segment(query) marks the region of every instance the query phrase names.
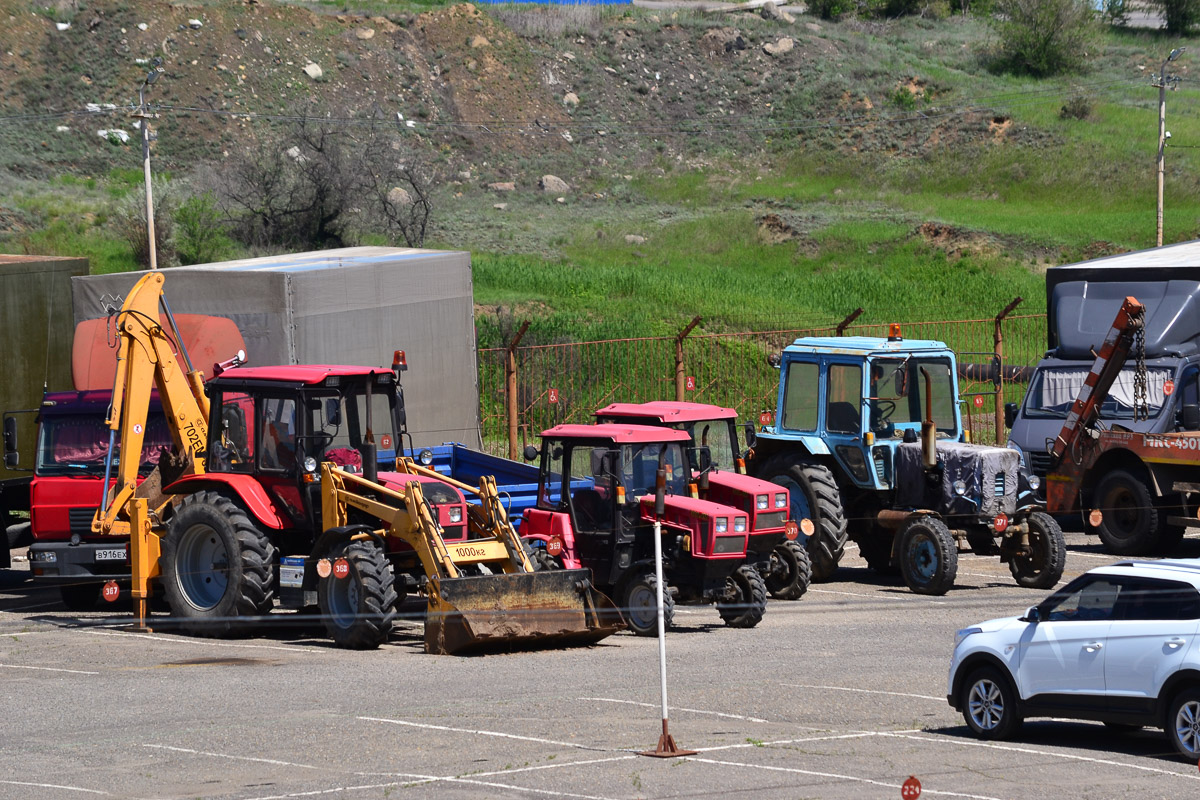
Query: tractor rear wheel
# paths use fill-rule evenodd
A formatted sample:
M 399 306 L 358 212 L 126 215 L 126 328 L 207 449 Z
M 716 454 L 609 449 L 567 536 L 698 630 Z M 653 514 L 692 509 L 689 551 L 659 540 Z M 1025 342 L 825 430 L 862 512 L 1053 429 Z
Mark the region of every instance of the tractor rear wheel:
M 743 565 L 727 578 L 726 592 L 724 598 L 716 602 L 717 611 L 727 626 L 735 628 L 751 628 L 756 626 L 761 620 L 765 611 L 767 590 L 763 579 L 756 569 L 748 565 Z
M 629 580 L 622 594 L 623 600 L 621 610 L 625 620 L 635 634 L 643 636 L 657 636 L 657 578 L 653 572 L 643 572 Z M 669 629 L 672 623 L 675 604 L 670 590 L 664 587 L 663 597 L 664 629 Z
M 345 559 L 349 565 L 349 575 L 339 579 L 332 574 L 318 582 L 318 603 L 326 631 L 337 646 L 352 649 L 374 649 L 388 639 L 396 613 L 397 595 L 392 567 L 381 548 L 373 541 L 362 540 L 338 543 L 327 556 L 331 560 Z
M 765 577 L 766 587 L 772 597 L 789 600 L 796 600 L 803 596 L 808 589 L 812 576 L 812 565 L 808 553 L 803 546 L 796 542 L 788 540 L 777 545 L 771 553 L 769 570 Z
M 804 542 L 812 563 L 812 580 L 819 582 L 830 580 L 843 554 L 847 538 L 847 525 L 837 484 L 831 471 L 824 465 L 816 462 L 784 456 L 771 461 L 761 476 L 789 490 L 791 518 L 798 523 L 805 519 L 811 520 L 815 532 Z
M 894 535 L 892 531 L 878 528 L 870 534 L 861 538 L 857 542 L 860 554 L 866 562 L 869 569 L 879 575 L 886 576 L 894 576 L 899 574 L 899 569 L 893 563 L 892 555 Z
M 1030 556 L 1014 556 L 1009 563 L 1010 570 L 1017 584 L 1025 588 L 1048 589 L 1056 585 L 1063 573 L 1065 567 L 1066 549 L 1064 537 L 1060 526 L 1051 516 L 1043 512 L 1034 512 L 1028 517 Z
M 1105 475 L 1098 483 L 1093 494 L 1092 506 L 1102 512 L 1102 521 L 1096 529 L 1108 553 L 1120 555 L 1146 555 L 1154 552 L 1158 546 L 1161 531 L 1165 522 L 1147 485 L 1130 472 L 1123 470 L 1113 470 Z
M 239 620 L 268 612 L 273 605 L 274 593 L 272 582 L 276 549 L 266 534 L 260 531 L 244 510 L 227 497 L 216 492 L 203 491 L 184 497 L 169 523 L 161 552 L 162 586 L 173 615 L 184 630 L 201 635 L 218 636 L 228 634 Z
M 930 595 L 944 595 L 954 583 L 957 569 L 957 545 L 945 524 L 935 517 L 917 516 L 906 521 L 901 528 L 898 558 L 905 583 L 914 593 Z

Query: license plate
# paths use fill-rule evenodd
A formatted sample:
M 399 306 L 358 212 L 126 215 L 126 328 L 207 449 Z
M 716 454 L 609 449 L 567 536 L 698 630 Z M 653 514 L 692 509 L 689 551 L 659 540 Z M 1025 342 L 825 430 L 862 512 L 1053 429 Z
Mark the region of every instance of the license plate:
M 126 558 L 126 552 L 124 548 L 119 548 L 115 549 L 100 549 L 96 551 L 95 557 L 97 561 L 114 560 L 124 561 Z

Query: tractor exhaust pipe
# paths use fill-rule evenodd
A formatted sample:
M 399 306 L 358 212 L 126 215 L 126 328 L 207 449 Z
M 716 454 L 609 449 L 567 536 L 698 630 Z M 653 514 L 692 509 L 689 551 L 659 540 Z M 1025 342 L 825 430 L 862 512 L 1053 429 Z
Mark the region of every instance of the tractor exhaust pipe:
M 922 422 L 921 430 L 922 462 L 924 469 L 929 471 L 937 468 L 936 437 L 936 426 L 932 417 L 932 382 L 931 377 L 925 368 L 921 367 L 920 372 L 924 379 L 925 385 L 925 418 Z

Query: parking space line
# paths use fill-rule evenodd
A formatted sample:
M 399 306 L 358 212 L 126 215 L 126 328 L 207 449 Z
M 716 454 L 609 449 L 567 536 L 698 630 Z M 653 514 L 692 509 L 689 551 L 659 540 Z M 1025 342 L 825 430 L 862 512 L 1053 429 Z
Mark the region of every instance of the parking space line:
M 835 594 L 856 597 L 862 597 L 877 600 L 881 599 L 880 595 L 876 594 L 869 594 L 822 589 L 812 588 L 810 586 L 809 593 L 818 593 Z M 915 594 L 895 594 L 883 599 L 892 599 L 905 601 L 922 599 Z M 945 605 L 947 601 L 926 600 L 925 602 L 935 605 Z
M 724 766 L 731 766 L 828 778 L 868 784 L 891 789 L 901 790 L 902 786 L 898 783 L 890 783 L 862 777 L 793 768 L 724 761 L 691 757 L 685 760 Z M 921 794 L 968 798 L 972 800 L 1001 800 L 986 796 L 940 790 L 933 790 L 922 786 Z
M 15 669 L 36 670 L 77 674 L 90 675 L 97 675 L 101 674 L 100 672 L 76 670 L 61 668 L 54 668 L 30 666 L 4 664 L 0 664 L 0 667 L 4 668 Z
M 783 683 L 782 686 L 798 688 L 813 689 L 832 690 L 861 693 L 888 695 L 930 700 L 945 703 L 946 697 L 936 697 L 917 694 L 865 689 L 854 687 L 846 687 L 823 685 L 812 685 Z
M 159 744 L 143 744 L 142 747 L 204 756 L 285 766 L 312 769 L 327 769 L 319 766 L 277 760 L 203 751 Z
M 595 751 L 610 751 L 618 748 L 605 748 L 527 736 L 499 732 L 460 728 L 392 719 L 360 716 L 356 718 L 363 721 L 371 721 L 426 729 L 465 733 L 539 743 L 584 750 Z
M 757 747 L 779 746 L 796 744 L 800 743 L 870 737 L 878 734 L 871 732 L 858 732 L 856 733 L 840 734 L 773 741 L 759 742 L 746 742 L 729 745 L 696 748 L 698 752 L 714 752 L 724 750 Z
M 110 793 L 103 791 L 72 786 L 50 784 L 44 783 L 23 782 L 8 780 L 0 780 L 0 784 L 9 785 L 33 787 L 37 788 L 58 789 L 68 791 L 72 791 L 102 795 L 108 796 Z
M 736 719 L 760 723 L 766 723 L 770 721 L 765 719 L 733 714 L 672 706 L 670 710 L 673 711 L 715 716 L 725 718 Z M 656 704 L 609 698 L 593 697 L 580 697 L 578 701 L 592 701 L 631 705 L 649 708 L 660 708 L 660 704 Z
M 280 650 L 293 653 L 320 653 L 325 651 L 315 648 L 307 648 L 300 646 L 261 645 L 257 644 L 240 644 L 221 641 L 204 640 L 193 638 L 174 638 L 145 634 L 106 630 L 88 630 L 84 633 L 101 636 L 137 638 L 170 643 L 213 647 L 222 648 L 259 649 Z
M 1017 753 L 1049 756 L 1069 760 L 1123 767 L 1136 770 L 1174 776 L 1200 782 L 1200 774 L 1194 774 L 1190 771 L 1186 773 L 1124 762 L 1052 751 L 997 744 L 989 742 L 962 740 L 946 737 L 919 736 L 903 733 L 881 732 L 880 736 L 910 739 L 916 741 L 977 747 L 1010 751 Z

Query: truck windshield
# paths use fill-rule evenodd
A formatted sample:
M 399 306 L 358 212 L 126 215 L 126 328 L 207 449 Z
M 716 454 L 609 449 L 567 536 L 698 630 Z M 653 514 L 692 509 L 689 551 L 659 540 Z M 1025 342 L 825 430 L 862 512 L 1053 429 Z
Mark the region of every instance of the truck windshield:
M 691 433 L 695 447 L 709 447 L 713 467 L 721 468 L 732 468 L 737 448 L 732 422 L 728 419 L 699 420 L 691 424 Z M 693 464 L 692 469 L 698 469 L 698 465 Z
M 57 414 L 43 416 L 39 428 L 35 473 L 40 476 L 49 476 L 73 474 L 88 474 L 103 475 L 109 439 L 109 430 L 102 415 L 84 414 Z M 148 417 L 139 472 L 144 475 L 149 473 L 158 462 L 161 449 L 172 447 L 172 441 L 163 416 L 159 414 Z M 114 453 L 114 468 L 119 461 L 119 453 Z
M 1039 370 L 1035 375 L 1027 393 L 1023 414 L 1028 418 L 1065 419 L 1090 371 L 1090 366 Z M 1100 408 L 1100 419 L 1132 419 L 1134 415 L 1134 382 L 1135 368 L 1131 366 L 1121 371 Z M 1157 417 L 1164 403 L 1164 385 L 1173 375 L 1173 370 L 1162 368 L 1147 368 L 1147 403 L 1150 417 Z
M 956 396 L 949 360 L 945 358 L 922 358 L 910 357 L 905 359 L 876 359 L 871 362 L 870 381 L 867 401 L 870 413 L 870 426 L 878 437 L 903 438 L 903 429 L 896 428 L 899 424 L 911 428 L 922 423 L 925 413 L 925 380 L 921 372 L 922 367 L 931 378 L 932 396 L 932 416 L 939 435 L 957 437 L 955 408 Z

